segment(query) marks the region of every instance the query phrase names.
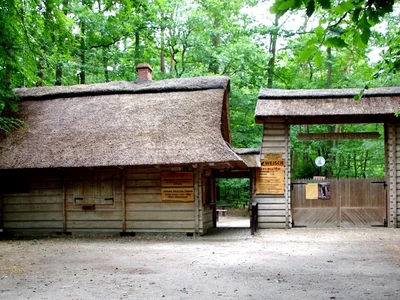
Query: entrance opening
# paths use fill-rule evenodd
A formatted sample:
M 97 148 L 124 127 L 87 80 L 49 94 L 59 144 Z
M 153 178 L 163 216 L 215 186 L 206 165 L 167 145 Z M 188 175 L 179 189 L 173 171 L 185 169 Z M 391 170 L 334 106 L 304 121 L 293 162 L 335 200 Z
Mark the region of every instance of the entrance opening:
M 385 226 L 387 218 L 387 188 L 385 170 L 384 128 L 383 124 L 344 124 L 322 125 L 291 125 L 291 202 L 293 223 L 294 227 L 328 227 L 335 226 L 346 227 Z
M 221 178 L 216 180 L 216 197 L 217 227 L 222 228 L 250 228 L 250 179 L 246 178 Z

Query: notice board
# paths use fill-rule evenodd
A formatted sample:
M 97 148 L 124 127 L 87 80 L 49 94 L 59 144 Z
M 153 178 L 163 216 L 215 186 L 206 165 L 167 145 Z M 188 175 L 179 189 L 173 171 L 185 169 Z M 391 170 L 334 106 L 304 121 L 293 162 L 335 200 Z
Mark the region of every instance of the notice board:
M 283 154 L 268 154 L 268 157 L 266 156 L 263 158 L 270 158 L 261 162 L 261 168 L 258 169 L 257 172 L 256 184 L 257 194 L 267 194 L 282 195 L 284 194 L 285 172 L 285 161 L 281 158 Z
M 194 200 L 194 176 L 193 172 L 161 172 L 161 195 L 163 201 L 170 201 L 193 202 Z

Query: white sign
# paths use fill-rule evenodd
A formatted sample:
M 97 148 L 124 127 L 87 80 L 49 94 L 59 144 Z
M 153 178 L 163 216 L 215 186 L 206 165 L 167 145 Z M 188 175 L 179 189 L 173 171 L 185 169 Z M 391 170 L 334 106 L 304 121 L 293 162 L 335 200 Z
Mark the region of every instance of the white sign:
M 322 167 L 325 163 L 325 161 L 324 157 L 320 156 L 315 159 L 315 163 L 318 167 Z

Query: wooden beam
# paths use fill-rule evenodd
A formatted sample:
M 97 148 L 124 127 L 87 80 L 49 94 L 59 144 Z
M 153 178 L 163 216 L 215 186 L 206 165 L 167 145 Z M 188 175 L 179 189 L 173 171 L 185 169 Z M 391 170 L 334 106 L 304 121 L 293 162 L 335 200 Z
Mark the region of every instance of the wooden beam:
M 377 132 L 357 132 L 353 133 L 315 133 L 303 134 L 301 133 L 297 135 L 297 139 L 300 140 L 350 140 L 371 139 L 378 139 L 381 135 Z

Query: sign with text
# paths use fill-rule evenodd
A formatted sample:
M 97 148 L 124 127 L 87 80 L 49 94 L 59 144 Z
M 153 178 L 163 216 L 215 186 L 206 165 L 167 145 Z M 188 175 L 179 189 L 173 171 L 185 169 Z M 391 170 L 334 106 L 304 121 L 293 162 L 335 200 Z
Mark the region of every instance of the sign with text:
M 161 175 L 161 183 L 162 187 L 176 187 L 193 186 L 194 184 L 194 177 L 193 172 L 162 172 Z
M 282 158 L 283 154 L 281 153 L 265 153 L 264 156 L 264 161 L 273 161 L 282 160 Z
M 256 184 L 257 194 L 276 194 L 274 195 L 284 194 L 284 185 L 285 161 L 281 160 L 268 160 L 262 162 L 262 166 L 257 171 L 257 177 Z
M 194 201 L 194 188 L 187 187 L 185 188 L 162 188 L 161 193 L 162 191 L 162 200 L 167 201 L 175 201 L 190 202 Z

